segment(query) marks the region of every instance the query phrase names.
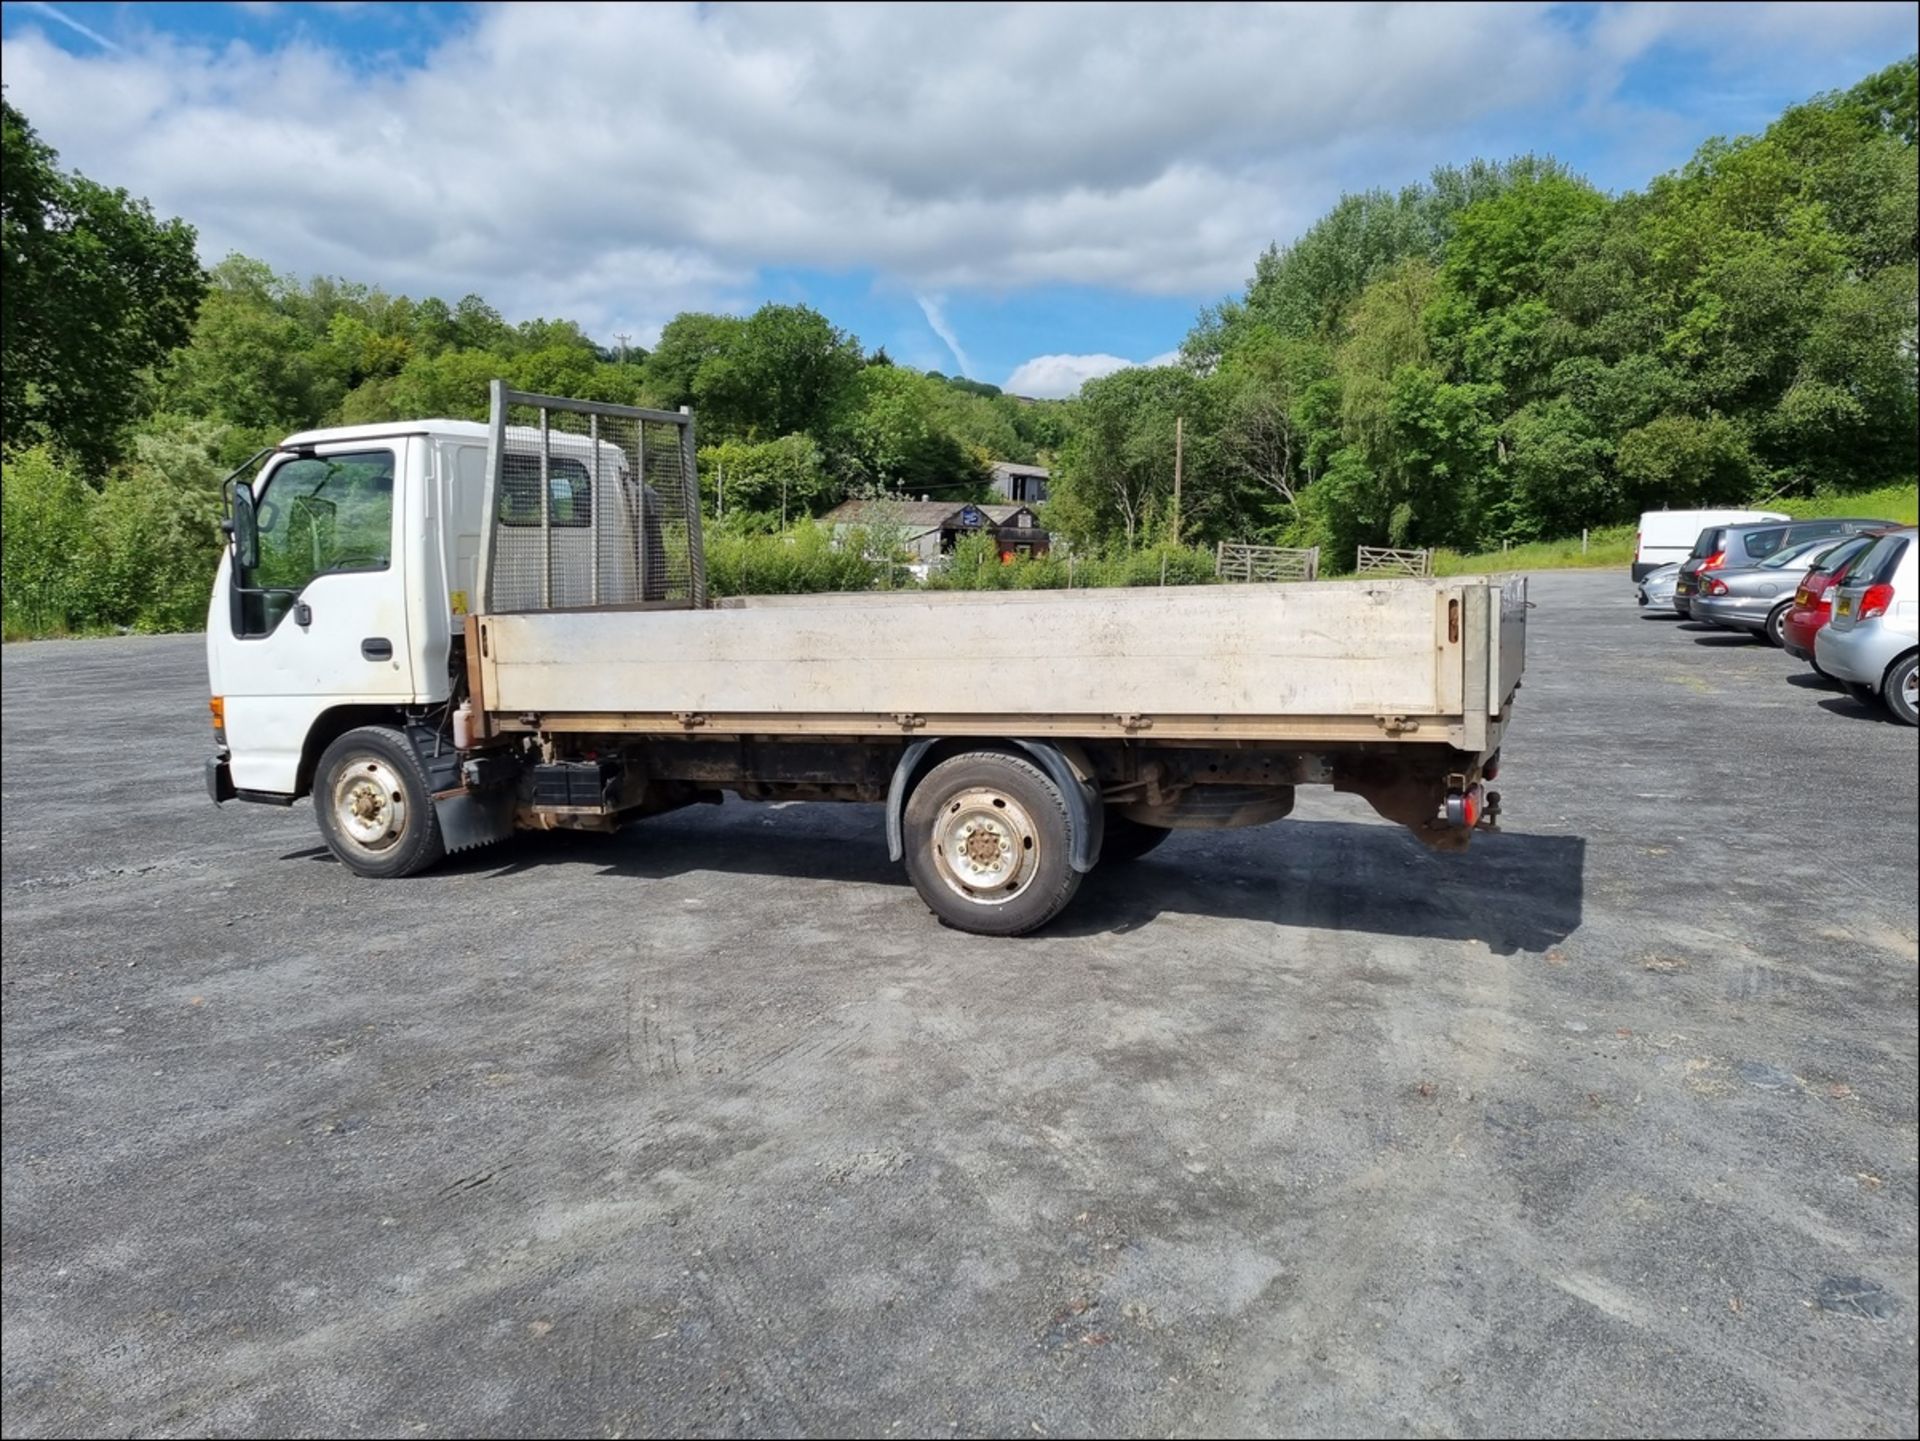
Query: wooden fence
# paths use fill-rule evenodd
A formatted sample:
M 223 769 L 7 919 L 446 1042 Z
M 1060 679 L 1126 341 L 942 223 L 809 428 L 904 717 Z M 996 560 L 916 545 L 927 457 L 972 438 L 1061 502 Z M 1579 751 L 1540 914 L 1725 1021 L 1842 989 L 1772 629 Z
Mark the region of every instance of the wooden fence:
M 1357 550 L 1356 574 L 1381 574 L 1425 577 L 1432 575 L 1432 553 L 1430 549 L 1411 550 L 1360 546 Z
M 1216 575 L 1223 581 L 1261 582 L 1310 581 L 1317 578 L 1319 565 L 1319 548 L 1288 548 L 1219 542 L 1216 554 Z

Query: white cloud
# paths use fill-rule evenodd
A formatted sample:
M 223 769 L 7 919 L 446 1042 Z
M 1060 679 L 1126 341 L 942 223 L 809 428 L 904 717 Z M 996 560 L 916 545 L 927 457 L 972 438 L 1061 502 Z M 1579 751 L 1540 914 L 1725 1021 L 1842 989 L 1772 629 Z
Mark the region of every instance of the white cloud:
M 946 317 L 940 299 L 917 293 L 915 298 L 929 326 L 950 351 L 962 377 L 972 378 L 973 370 L 970 362 Z
M 1240 285 L 1261 246 L 1296 233 L 1347 186 L 1417 176 L 1437 161 L 1461 158 L 1514 114 L 1570 116 L 1662 40 L 1750 49 L 1768 37 L 1775 65 L 1912 34 L 1912 5 L 1742 7 L 1738 13 L 1681 5 L 1579 13 L 1549 4 L 1217 6 L 483 6 L 427 54 L 331 53 L 293 26 L 279 49 L 185 44 L 130 22 L 116 52 L 70 54 L 22 23 L 7 42 L 7 93 L 70 164 L 193 221 L 210 258 L 236 247 L 291 271 L 332 271 L 418 292 L 487 294 L 514 314 L 557 313 L 644 334 L 683 306 L 736 304 L 761 266 L 868 268 L 923 295 L 1067 283 L 1173 296 L 1214 295 Z
M 1036 356 L 1015 368 L 1001 388 L 1008 392 L 1029 397 L 1053 399 L 1074 396 L 1086 381 L 1098 378 L 1132 366 L 1138 363 L 1115 355 L 1098 353 L 1094 354 L 1055 354 Z

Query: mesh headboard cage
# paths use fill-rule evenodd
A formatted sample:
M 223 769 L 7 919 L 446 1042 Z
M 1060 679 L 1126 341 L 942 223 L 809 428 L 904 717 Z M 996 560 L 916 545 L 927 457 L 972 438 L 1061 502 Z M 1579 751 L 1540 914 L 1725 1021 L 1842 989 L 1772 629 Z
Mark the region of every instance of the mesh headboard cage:
M 518 392 L 495 380 L 492 389 L 487 508 L 478 589 L 488 613 L 608 607 L 703 608 L 707 604 L 692 415 L 686 408 L 676 413 Z

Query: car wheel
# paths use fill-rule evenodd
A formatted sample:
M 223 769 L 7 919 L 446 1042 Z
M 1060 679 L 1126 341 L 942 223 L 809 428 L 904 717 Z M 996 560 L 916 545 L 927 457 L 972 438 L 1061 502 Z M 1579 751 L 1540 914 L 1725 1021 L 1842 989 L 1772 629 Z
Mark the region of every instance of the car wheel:
M 396 878 L 416 874 L 441 860 L 445 850 L 427 778 L 414 751 L 403 735 L 389 727 L 371 726 L 351 730 L 334 741 L 323 754 L 316 770 L 312 794 L 321 835 L 335 856 L 358 875 L 374 878 Z
M 1151 825 L 1131 820 L 1109 807 L 1106 812 L 1100 858 L 1101 863 L 1124 863 L 1139 859 L 1166 841 L 1172 833 L 1169 828 Z
M 989 936 L 1018 936 L 1046 924 L 1069 902 L 1083 878 L 1069 863 L 1073 824 L 1066 799 L 1050 779 L 1030 760 L 1001 751 L 966 752 L 939 763 L 915 786 L 906 806 L 907 869 L 918 894 L 943 922 L 959 930 Z
M 1768 642 L 1777 648 L 1784 647 L 1785 642 L 1784 629 L 1791 602 L 1787 602 L 1776 606 L 1766 619 L 1763 633 Z
M 1896 719 L 1910 727 L 1920 723 L 1920 655 L 1910 654 L 1897 661 L 1889 670 L 1883 684 L 1882 695 L 1889 710 Z

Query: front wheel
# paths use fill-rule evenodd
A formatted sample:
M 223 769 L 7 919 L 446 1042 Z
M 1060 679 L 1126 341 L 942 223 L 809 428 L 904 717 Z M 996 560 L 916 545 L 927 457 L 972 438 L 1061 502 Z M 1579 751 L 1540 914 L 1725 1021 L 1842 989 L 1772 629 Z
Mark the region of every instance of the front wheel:
M 1783 603 L 1773 609 L 1767 617 L 1764 628 L 1764 634 L 1767 641 L 1777 648 L 1784 647 L 1785 642 L 1784 629 L 1791 603 Z
M 313 798 L 321 834 L 335 856 L 355 873 L 372 878 L 398 878 L 422 872 L 443 858 L 444 846 L 427 779 L 406 737 L 388 727 L 368 726 L 344 733 L 324 751 L 315 774 Z
M 1907 655 L 1893 665 L 1887 673 L 1882 690 L 1882 695 L 1891 714 L 1899 721 L 1910 726 L 1920 725 L 1920 655 Z
M 1073 824 L 1066 799 L 1054 784 L 1031 760 L 1008 753 L 987 750 L 954 756 L 933 767 L 914 788 L 905 810 L 908 873 L 923 901 L 950 927 L 981 935 L 1018 936 L 1039 928 L 1066 906 L 1083 878 L 1068 864 Z

